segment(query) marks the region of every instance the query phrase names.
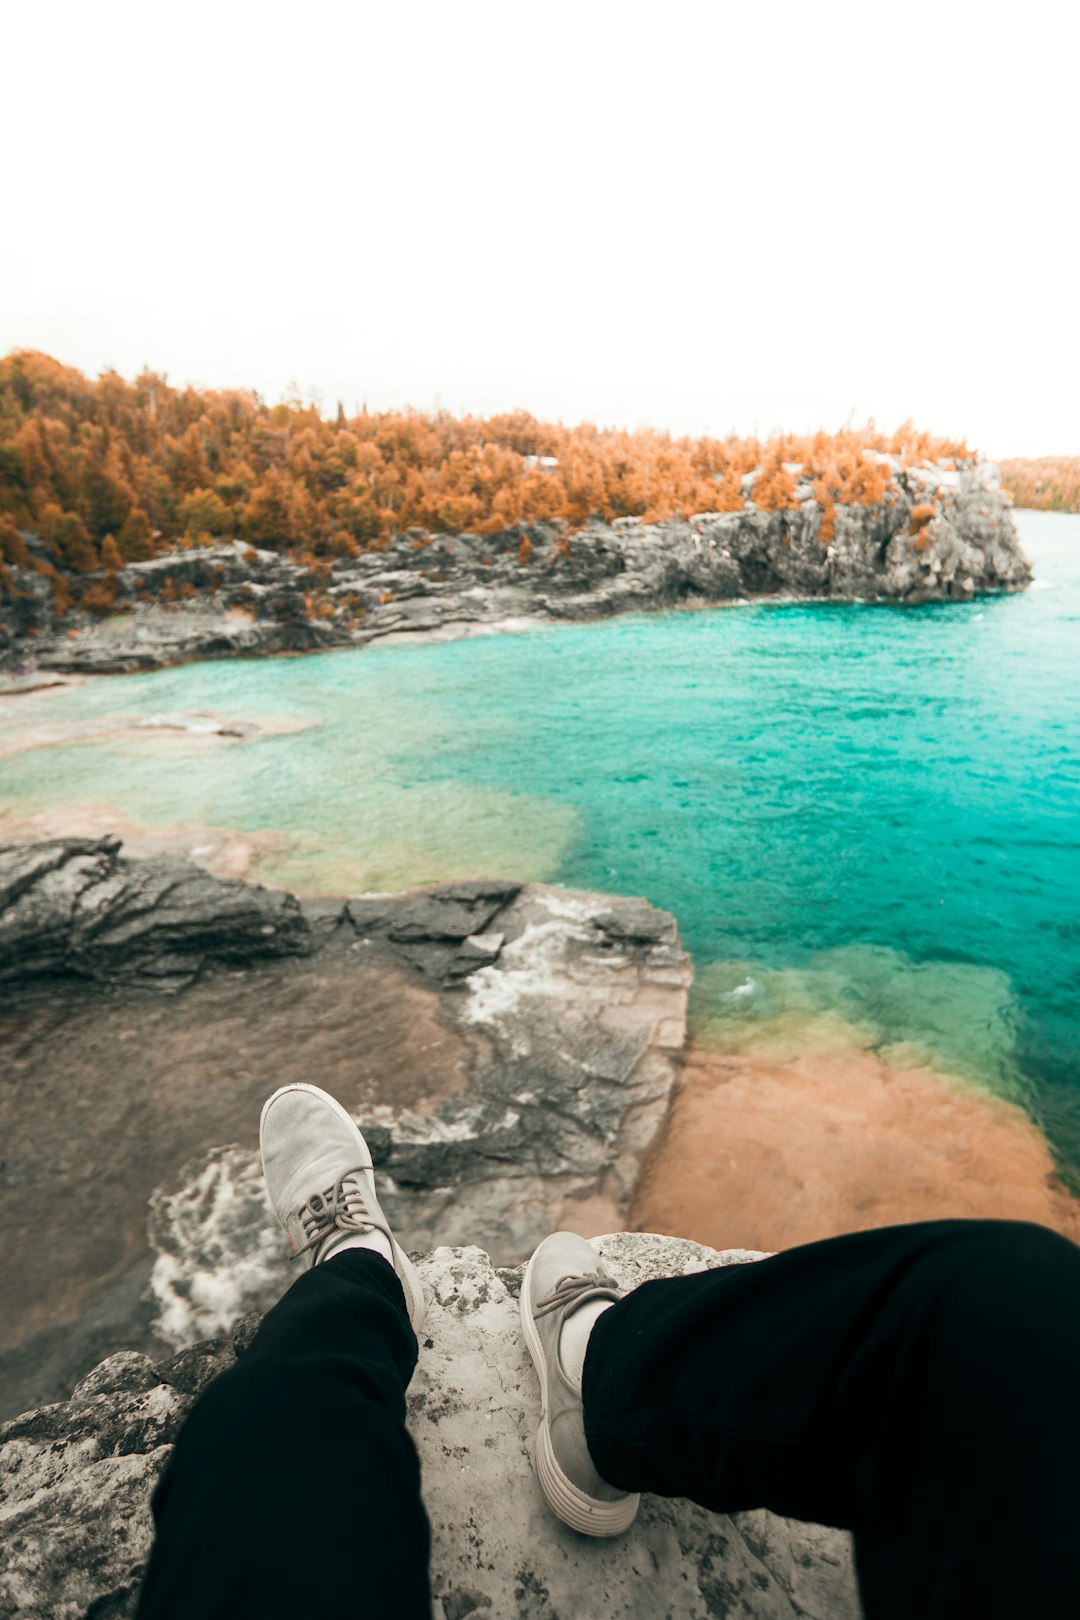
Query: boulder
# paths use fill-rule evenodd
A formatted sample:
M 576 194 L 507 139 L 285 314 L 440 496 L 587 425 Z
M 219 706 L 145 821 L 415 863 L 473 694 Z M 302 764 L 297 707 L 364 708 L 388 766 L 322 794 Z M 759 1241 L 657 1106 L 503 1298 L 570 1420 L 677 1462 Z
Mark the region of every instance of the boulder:
M 310 947 L 310 928 L 296 899 L 291 894 L 237 881 L 219 880 L 187 861 L 170 857 L 133 861 L 121 857 L 119 839 L 60 839 L 43 843 L 0 846 L 0 982 L 47 980 L 66 975 L 111 982 L 153 983 L 174 988 L 192 981 L 208 962 L 234 962 L 305 953 Z
M 646 1497 L 632 1530 L 614 1541 L 592 1541 L 565 1528 L 547 1510 L 532 1472 L 531 1455 L 539 1412 L 538 1385 L 519 1330 L 517 1301 L 523 1269 L 497 1270 L 482 1250 L 442 1248 L 417 1259 L 430 1306 L 408 1400 L 408 1423 L 420 1453 L 424 1495 L 432 1527 L 432 1586 L 437 1620 L 482 1616 L 622 1615 L 690 1620 L 737 1614 L 755 1620 L 856 1620 L 859 1614 L 849 1542 L 841 1532 L 780 1519 L 760 1509 L 723 1517 L 686 1502 Z M 247 1318 L 233 1331 L 157 1364 L 128 1352 L 111 1357 L 81 1382 L 70 1400 L 25 1414 L 0 1427 L 0 1617 L 18 1614 L 52 1620 L 132 1616 L 151 1540 L 150 1493 L 197 1392 L 250 1342 L 255 1323 Z M 744 1252 L 717 1253 L 681 1240 L 621 1233 L 596 1242 L 604 1264 L 627 1288 L 658 1275 L 673 1275 L 756 1259 Z

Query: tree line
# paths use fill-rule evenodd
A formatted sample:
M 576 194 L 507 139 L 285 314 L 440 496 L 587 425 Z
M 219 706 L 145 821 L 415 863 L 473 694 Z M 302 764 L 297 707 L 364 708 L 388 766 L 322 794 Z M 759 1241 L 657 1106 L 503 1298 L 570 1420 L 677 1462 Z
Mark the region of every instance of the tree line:
M 415 531 L 418 545 L 437 532 L 497 533 L 517 525 L 559 519 L 572 529 L 594 518 L 636 517 L 648 522 L 693 514 L 744 510 L 744 476 L 754 472 L 752 503 L 764 511 L 795 507 L 797 479 L 808 480 L 823 512 L 821 539 L 830 540 L 837 504 L 883 502 L 896 466 L 932 459 L 952 466 L 972 455 L 962 442 L 936 438 L 907 425 L 891 435 L 869 428 L 767 439 L 690 437 L 539 422 L 523 410 L 483 418 L 406 410 L 327 415 L 300 400 L 270 406 L 252 392 L 178 389 L 149 369 L 129 382 L 110 369 L 94 380 L 40 352 L 15 351 L 0 362 L 0 567 L 4 562 L 72 575 L 108 573 L 172 547 L 232 537 L 301 557 L 326 561 L 385 546 L 404 531 Z M 39 542 L 28 550 L 26 532 Z
M 1002 479 L 1012 494 L 1016 506 L 1076 513 L 1080 511 L 1080 457 L 1046 457 L 1031 459 L 1018 458 L 1000 463 Z

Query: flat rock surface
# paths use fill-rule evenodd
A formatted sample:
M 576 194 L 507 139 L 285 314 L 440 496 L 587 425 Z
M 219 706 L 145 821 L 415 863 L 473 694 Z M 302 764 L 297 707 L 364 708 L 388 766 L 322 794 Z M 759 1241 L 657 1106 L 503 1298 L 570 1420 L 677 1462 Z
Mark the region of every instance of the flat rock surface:
M 691 1504 L 646 1496 L 633 1529 L 613 1542 L 592 1541 L 567 1530 L 547 1511 L 532 1472 L 531 1453 L 539 1412 L 539 1389 L 519 1328 L 517 1299 L 522 1268 L 498 1271 L 481 1250 L 441 1248 L 418 1261 L 429 1304 L 419 1364 L 409 1391 L 409 1424 L 421 1456 L 424 1495 L 433 1530 L 432 1573 L 435 1620 L 463 1620 L 469 1615 L 573 1620 L 620 1616 L 692 1620 L 739 1615 L 749 1620 L 858 1620 L 849 1541 L 841 1532 L 785 1521 L 758 1509 L 730 1517 L 711 1514 Z M 79 1616 L 132 1616 L 151 1537 L 148 1497 L 197 1389 L 234 1360 L 233 1341 L 223 1336 L 157 1363 L 131 1352 L 116 1354 L 84 1379 L 69 1401 L 25 1414 L 0 1428 L 0 1615 L 72 1620 Z M 650 1278 L 754 1260 L 743 1251 L 716 1252 L 679 1240 L 622 1233 L 596 1242 L 606 1267 L 628 1288 Z M 240 1325 L 236 1343 L 250 1342 L 251 1321 Z

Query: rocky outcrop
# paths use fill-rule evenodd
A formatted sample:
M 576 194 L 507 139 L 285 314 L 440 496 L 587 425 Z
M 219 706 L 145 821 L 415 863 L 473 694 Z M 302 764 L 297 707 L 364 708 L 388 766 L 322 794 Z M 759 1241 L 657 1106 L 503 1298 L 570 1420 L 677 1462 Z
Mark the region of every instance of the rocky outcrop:
M 420 1453 L 425 1501 L 431 1521 L 434 1612 L 443 1620 L 480 1616 L 620 1615 L 695 1620 L 738 1613 L 752 1620 L 856 1620 L 859 1614 L 848 1538 L 839 1532 L 779 1519 L 761 1510 L 720 1517 L 685 1502 L 647 1497 L 630 1533 L 612 1542 L 593 1542 L 564 1528 L 547 1512 L 532 1473 L 531 1454 L 539 1410 L 538 1386 L 519 1329 L 516 1303 L 522 1269 L 496 1270 L 482 1250 L 439 1249 L 418 1261 L 429 1304 L 418 1369 L 409 1391 L 408 1423 Z M 162 1363 L 128 1351 L 111 1357 L 81 1381 L 69 1401 L 27 1413 L 0 1427 L 0 1615 L 55 1620 L 132 1616 L 151 1538 L 149 1494 L 197 1392 L 249 1343 L 256 1321 L 248 1317 L 231 1333 L 199 1344 Z M 720 1254 L 680 1240 L 623 1234 L 596 1241 L 605 1266 L 628 1288 L 650 1278 L 754 1260 L 741 1251 Z
M 758 511 L 749 497 L 740 511 L 651 525 L 630 518 L 591 523 L 573 534 L 555 524 L 513 528 L 495 536 L 406 534 L 384 549 L 336 561 L 327 576 L 278 555 L 236 543 L 172 553 L 126 567 L 117 577 L 117 612 L 104 622 L 76 612 L 56 622 L 47 580 L 28 569 L 9 570 L 14 592 L 0 584 L 0 667 L 72 671 L 105 672 L 157 667 L 196 658 L 308 651 L 406 634 L 452 635 L 490 631 L 523 621 L 581 619 L 629 611 L 766 596 L 918 602 L 969 598 L 979 592 L 1022 590 L 1032 578 L 993 465 L 980 462 L 958 472 L 894 466 L 888 498 L 878 506 L 839 506 L 831 540 L 822 542 L 822 512 L 806 480 L 796 482 L 795 505 L 784 511 Z
M 23 1238 L 3 1284 L 11 1329 L 31 1301 L 42 1311 L 41 1265 L 66 1268 L 69 1295 L 51 1289 L 53 1329 L 39 1343 L 43 1383 L 34 1383 L 33 1342 L 9 1371 L 23 1403 L 70 1386 L 108 1325 L 113 1343 L 185 1345 L 219 1330 L 241 1310 L 266 1308 L 287 1280 L 286 1260 L 267 1217 L 254 1143 L 260 1101 L 281 1079 L 316 1079 L 355 1098 L 372 1039 L 391 1067 L 368 1088 L 358 1116 L 372 1147 L 388 1214 L 410 1247 L 476 1241 L 502 1261 L 517 1262 L 550 1229 L 609 1230 L 626 1224 L 641 1165 L 666 1126 L 683 1045 L 690 968 L 671 918 L 642 902 L 531 885 L 478 881 L 396 895 L 310 902 L 210 875 L 177 859 L 130 860 L 107 838 L 0 848 L 0 969 L 11 1074 L 35 1076 L 0 1095 L 7 1174 L 0 1183 L 0 1218 Z M 108 1293 L 120 1254 L 152 1271 L 150 1306 Z M 373 999 L 396 1021 L 420 1020 L 383 1046 L 363 1008 Z M 79 1098 L 95 1104 L 83 1128 L 69 1106 L 72 1061 L 78 1062 Z M 245 1016 L 274 1032 L 251 1058 Z M 42 1155 L 65 1166 L 63 1175 L 41 1178 Z M 203 1114 L 230 1122 L 207 1136 L 198 1123 Z M 413 1087 L 395 1103 L 398 1065 Z M 94 1328 L 93 1299 L 108 1313 Z M 149 1249 L 144 1211 L 152 1193 Z M 111 1241 L 93 1240 L 105 1220 Z
M 452 884 L 410 894 L 342 902 L 318 900 L 302 903 L 285 891 L 215 877 L 194 863 L 171 855 L 136 861 L 124 858 L 120 839 L 107 837 L 0 845 L 0 982 L 49 982 L 69 975 L 111 983 L 144 983 L 178 990 L 212 965 L 247 965 L 278 957 L 310 954 L 342 928 L 353 937 L 384 938 L 401 958 L 427 976 L 452 982 L 497 958 L 502 938 L 483 933 L 488 924 L 520 891 L 521 885 L 501 881 Z
M 0 846 L 0 984 L 72 975 L 112 982 L 135 981 L 175 986 L 191 981 L 208 962 L 236 962 L 299 953 L 310 947 L 310 925 L 293 895 L 256 886 L 218 880 L 188 862 L 171 858 L 134 862 L 121 858 L 119 840 L 105 838 Z
M 528 885 L 498 912 L 499 932 L 471 935 L 468 982 L 446 1002 L 446 1016 L 483 1037 L 483 1050 L 466 1087 L 423 1112 L 368 1107 L 360 1122 L 373 1153 L 381 1200 L 403 1243 L 420 1249 L 453 1237 L 478 1243 L 502 1260 L 518 1260 L 552 1229 L 593 1230 L 623 1224 L 645 1159 L 666 1126 L 685 1029 L 685 1007 L 690 971 L 670 918 L 639 901 L 611 902 L 601 897 Z M 256 1153 L 228 1146 L 186 1166 L 174 1188 L 160 1189 L 151 1202 L 149 1233 L 157 1256 L 150 1285 L 158 1305 L 156 1333 L 178 1347 L 221 1329 L 236 1310 L 265 1309 L 282 1288 L 288 1264 L 274 1236 Z M 461 964 L 452 944 L 431 939 L 440 922 L 416 911 L 397 931 L 430 930 L 426 941 L 410 937 L 398 948 L 450 951 L 441 969 L 457 982 Z M 453 926 L 467 927 L 472 915 L 464 910 Z M 423 897 L 437 907 L 445 890 Z

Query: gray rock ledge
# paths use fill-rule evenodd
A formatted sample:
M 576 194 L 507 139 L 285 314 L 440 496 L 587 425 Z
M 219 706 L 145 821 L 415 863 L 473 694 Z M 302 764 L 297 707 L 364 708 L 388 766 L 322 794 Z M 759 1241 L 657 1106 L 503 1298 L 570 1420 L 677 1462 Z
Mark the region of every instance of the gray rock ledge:
M 418 1260 L 429 1302 L 418 1370 L 409 1391 L 409 1424 L 421 1456 L 425 1498 L 433 1530 L 432 1579 L 436 1620 L 623 1616 L 691 1620 L 738 1615 L 756 1620 L 856 1620 L 859 1614 L 848 1538 L 840 1532 L 779 1519 L 762 1510 L 721 1517 L 686 1503 L 647 1496 L 632 1531 L 613 1542 L 590 1541 L 561 1526 L 547 1511 L 532 1473 L 531 1454 L 539 1411 L 538 1386 L 518 1327 L 517 1302 L 522 1269 L 498 1271 L 479 1248 L 441 1249 Z M 0 1428 L 0 1615 L 46 1620 L 119 1620 L 133 1614 L 151 1537 L 149 1494 L 197 1392 L 249 1342 L 255 1320 L 248 1318 L 229 1336 L 202 1343 L 157 1366 L 132 1351 L 112 1356 L 81 1381 L 69 1401 L 26 1413 Z M 605 1264 L 624 1285 L 757 1258 L 737 1250 L 721 1254 L 682 1240 L 620 1233 L 595 1241 Z
M 167 989 L 189 984 L 208 963 L 236 963 L 304 953 L 310 949 L 311 927 L 293 895 L 237 881 L 221 881 L 185 860 L 168 857 L 132 862 L 121 857 L 119 839 L 67 839 L 31 844 L 0 845 L 0 983 L 46 981 L 67 975 L 102 981 L 150 984 Z

